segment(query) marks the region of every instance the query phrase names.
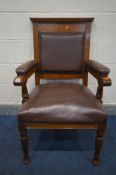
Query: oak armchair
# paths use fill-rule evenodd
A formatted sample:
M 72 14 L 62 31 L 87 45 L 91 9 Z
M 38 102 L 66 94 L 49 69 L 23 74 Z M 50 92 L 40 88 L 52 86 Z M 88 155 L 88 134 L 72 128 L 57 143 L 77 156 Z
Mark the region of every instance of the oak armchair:
M 105 66 L 93 60 L 89 60 L 90 35 L 90 31 L 91 25 L 93 18 L 30 18 L 33 24 L 34 44 L 34 60 L 29 61 L 20 66 L 16 70 L 17 76 L 14 80 L 14 86 L 21 86 L 22 90 L 22 105 L 20 111 L 18 115 L 18 125 L 21 137 L 22 146 L 24 155 L 24 163 L 28 164 L 30 160 L 28 150 L 28 143 L 27 128 L 50 129 L 97 129 L 96 141 L 95 146 L 95 153 L 92 162 L 95 166 L 99 164 L 99 157 L 104 134 L 106 127 L 107 120 L 107 116 L 104 108 L 102 104 L 103 88 L 105 86 L 111 86 L 111 80 L 108 76 L 110 70 Z M 78 79 L 76 78 L 84 80 L 82 85 L 75 83 L 52 83 L 40 84 L 40 79 Z M 98 86 L 97 91 L 95 96 L 87 87 L 88 81 L 88 72 L 96 78 L 98 82 Z M 31 93 L 32 94 L 28 94 L 27 86 L 26 85 L 29 78 L 33 74 L 35 74 L 35 87 Z

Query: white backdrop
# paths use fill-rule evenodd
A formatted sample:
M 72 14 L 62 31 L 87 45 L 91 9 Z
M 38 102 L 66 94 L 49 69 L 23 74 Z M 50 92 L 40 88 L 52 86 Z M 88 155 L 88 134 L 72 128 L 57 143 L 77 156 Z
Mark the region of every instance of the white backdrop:
M 91 41 L 91 45 L 90 58 L 97 60 L 109 67 L 111 70 L 110 76 L 112 79 L 113 83 L 112 87 L 106 87 L 104 91 L 104 97 L 103 102 L 106 104 L 116 104 L 116 0 L 70 0 L 17 0 L 0 0 L 0 104 L 18 104 L 21 100 L 21 96 L 20 87 L 14 87 L 12 82 L 14 77 L 16 76 L 15 72 L 15 68 L 22 63 L 33 58 L 33 44 L 32 27 L 31 23 L 29 19 L 31 17 L 95 17 L 92 27 Z M 94 93 L 96 90 L 97 84 L 96 80 L 89 75 L 89 86 Z M 30 91 L 34 85 L 33 76 L 28 84 Z

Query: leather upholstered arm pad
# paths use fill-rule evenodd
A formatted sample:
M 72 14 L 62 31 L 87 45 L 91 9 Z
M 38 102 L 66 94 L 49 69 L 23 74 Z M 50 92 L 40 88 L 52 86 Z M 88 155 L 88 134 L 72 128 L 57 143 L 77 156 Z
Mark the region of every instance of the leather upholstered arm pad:
M 100 100 L 101 104 L 102 103 L 103 89 L 104 86 L 111 86 L 112 82 L 110 78 L 109 79 L 108 75 L 110 71 L 110 69 L 96 61 L 92 60 L 90 60 L 86 62 L 86 70 L 90 73 L 96 78 L 98 82 L 98 86 L 96 94 L 96 98 Z
M 21 86 L 26 83 L 28 78 L 34 73 L 38 70 L 39 70 L 39 64 L 34 62 L 34 60 L 30 60 L 32 61 L 29 61 L 23 64 L 16 69 L 17 77 L 15 78 L 13 83 L 15 84 L 13 85 L 20 86 Z
M 29 61 L 23 64 L 16 69 L 16 73 L 20 76 L 20 75 L 24 75 L 30 72 L 32 69 L 37 68 L 38 68 L 38 63 L 35 63 L 34 60 L 30 60 L 32 61 Z
M 98 83 L 99 83 L 104 86 L 111 86 L 112 82 L 110 78 L 109 79 L 108 75 L 110 71 L 110 69 L 102 64 L 99 63 L 99 62 L 92 60 L 88 60 L 86 64 L 87 71 L 93 75 L 98 81 Z
M 103 76 L 107 76 L 109 74 L 110 70 L 110 69 L 105 66 L 104 65 L 99 63 L 99 62 L 93 60 L 89 60 L 89 62 L 88 60 L 86 64 L 88 72 L 93 73 L 91 74 L 95 75 L 95 77 Z
M 17 76 L 14 80 L 13 82 L 15 86 L 22 86 L 22 103 L 23 103 L 29 98 L 27 86 L 26 86 L 28 78 L 39 69 L 39 64 L 35 62 L 33 61 L 35 60 L 30 60 L 32 61 L 29 61 L 23 64 L 16 69 Z

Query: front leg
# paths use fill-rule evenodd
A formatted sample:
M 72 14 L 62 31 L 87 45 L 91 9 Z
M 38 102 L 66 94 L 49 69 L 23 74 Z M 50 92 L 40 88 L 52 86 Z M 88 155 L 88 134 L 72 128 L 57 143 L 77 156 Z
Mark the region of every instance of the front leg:
M 21 138 L 22 147 L 24 156 L 24 163 L 25 165 L 29 164 L 30 161 L 28 149 L 28 138 L 26 126 L 25 126 L 21 124 L 18 125 Z
M 101 126 L 98 126 L 96 137 L 95 150 L 94 157 L 92 161 L 92 164 L 95 166 L 99 165 L 100 161 L 99 159 L 101 150 L 104 137 L 105 129 L 106 129 L 106 125 L 105 124 Z

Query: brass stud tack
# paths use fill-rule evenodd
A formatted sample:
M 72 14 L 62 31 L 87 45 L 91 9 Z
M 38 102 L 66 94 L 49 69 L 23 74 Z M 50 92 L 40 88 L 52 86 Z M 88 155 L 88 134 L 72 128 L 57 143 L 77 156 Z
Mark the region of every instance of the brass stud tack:
M 66 30 L 69 30 L 69 25 L 66 25 L 65 29 L 66 27 Z

